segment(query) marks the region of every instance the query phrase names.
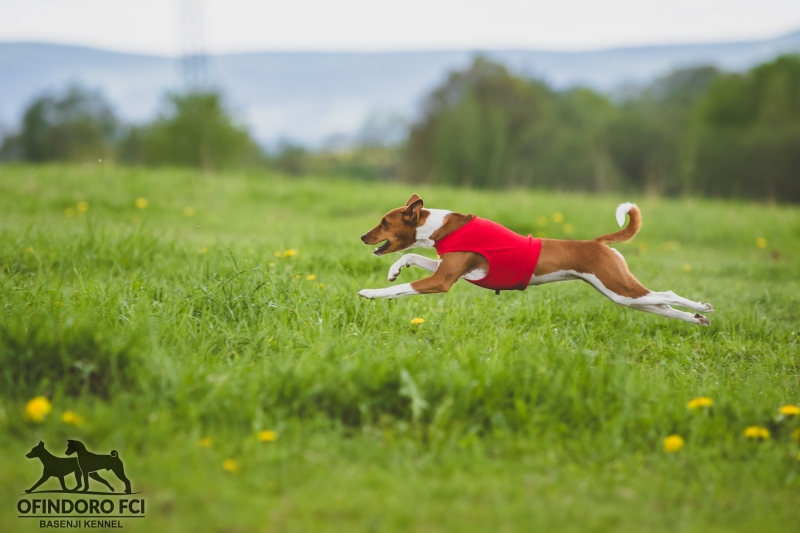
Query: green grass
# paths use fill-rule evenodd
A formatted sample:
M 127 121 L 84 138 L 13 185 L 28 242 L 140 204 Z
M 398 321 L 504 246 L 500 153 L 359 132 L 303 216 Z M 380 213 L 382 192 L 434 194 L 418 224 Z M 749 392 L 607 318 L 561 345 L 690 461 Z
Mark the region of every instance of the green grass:
M 800 520 L 798 443 L 790 437 L 799 422 L 775 418 L 779 405 L 800 403 L 800 209 L 731 202 L 588 196 L 531 191 L 498 193 L 324 179 L 289 179 L 264 174 L 209 176 L 181 170 L 152 171 L 77 167 L 0 167 L 0 485 L 0 531 L 38 530 L 38 525 L 16 518 L 16 499 L 40 476 L 41 466 L 23 455 L 42 438 L 53 453 L 62 454 L 66 437 L 82 440 L 94 451 L 118 450 L 135 488 L 147 496 L 147 519 L 123 523 L 129 531 L 305 532 L 310 531 L 786 531 Z M 448 294 L 371 302 L 356 297 L 359 289 L 387 286 L 386 273 L 396 256 L 377 258 L 357 238 L 386 211 L 418 191 L 428 206 L 476 213 L 522 232 L 566 236 L 551 214 L 561 211 L 579 239 L 614 231 L 614 208 L 623 200 L 638 202 L 645 224 L 635 241 L 617 246 L 643 285 L 715 304 L 709 329 L 615 306 L 578 281 L 499 295 L 460 281 Z M 24 420 L 25 403 L 37 394 L 49 397 L 54 409 L 40 424 Z M 746 441 L 742 431 L 749 425 L 766 425 L 773 435 L 767 442 Z M 683 436 L 687 445 L 676 454 L 663 453 L 662 442 L 670 433 Z M 715 400 L 711 411 L 687 411 L 686 402 L 702 394 Z M 69 409 L 86 419 L 82 427 L 64 424 L 59 415 Z M 258 430 L 278 430 L 277 442 L 259 443 Z M 225 458 L 237 460 L 241 470 L 230 474 L 221 467 Z M 398 283 L 422 277 L 420 270 L 404 270 Z M 298 250 L 294 257 L 274 257 L 289 248 Z M 198 446 L 201 437 L 214 440 L 210 449 Z M 418 329 L 409 323 L 416 316 L 426 320 Z M 767 249 L 756 247 L 758 237 L 767 238 Z M 145 209 L 135 207 L 139 197 L 149 200 Z

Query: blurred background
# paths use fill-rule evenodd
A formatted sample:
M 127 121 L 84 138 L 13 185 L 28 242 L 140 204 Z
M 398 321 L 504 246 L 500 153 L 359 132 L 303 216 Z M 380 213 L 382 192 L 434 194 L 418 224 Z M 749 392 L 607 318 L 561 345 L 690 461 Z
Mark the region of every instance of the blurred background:
M 311 0 L 282 3 L 235 0 L 109 1 L 2 0 L 0 24 L 0 162 L 67 162 L 141 167 L 184 166 L 216 172 L 238 169 L 265 169 L 290 175 L 341 175 L 370 180 L 436 183 L 477 188 L 541 188 L 588 192 L 627 191 L 670 196 L 697 195 L 789 202 L 800 202 L 800 13 L 796 1 L 583 1 L 552 3 L 504 0 L 484 1 L 326 2 Z

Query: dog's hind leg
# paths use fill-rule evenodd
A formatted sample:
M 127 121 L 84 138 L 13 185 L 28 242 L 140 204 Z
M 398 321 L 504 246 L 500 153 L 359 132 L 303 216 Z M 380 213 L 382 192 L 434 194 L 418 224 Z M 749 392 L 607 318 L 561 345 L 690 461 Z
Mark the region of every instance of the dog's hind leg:
M 389 282 L 395 281 L 403 268 L 414 266 L 418 267 L 432 273 L 437 270 L 440 262 L 415 254 L 405 254 L 390 267 L 388 277 Z
M 113 492 L 115 492 L 115 489 L 103 478 L 96 472 L 92 472 L 88 476 L 95 480 L 100 482 Z
M 110 467 L 114 473 L 120 480 L 124 482 L 125 486 L 125 493 L 130 495 L 131 491 L 131 486 L 130 482 L 126 476 L 125 477 L 124 469 L 123 465 L 121 461 L 120 461 Z
M 37 481 L 35 485 L 25 491 L 27 493 L 29 493 L 33 491 L 48 479 L 49 479 L 50 476 L 43 474 L 41 478 Z
M 82 486 L 81 475 L 81 471 L 77 469 L 74 473 L 76 482 L 76 486 L 72 491 L 74 492 L 79 490 Z
M 674 309 L 668 305 L 649 305 L 633 304 L 629 306 L 634 309 L 635 309 L 685 321 L 699 325 L 708 326 L 710 323 L 707 317 L 699 314 L 694 314 Z
M 65 477 L 61 476 L 59 477 L 58 477 L 62 490 L 62 491 L 67 492 L 68 490 L 65 483 L 64 478 Z
M 660 305 L 664 304 L 669 306 L 674 305 L 684 307 L 699 312 L 714 312 L 714 307 L 710 304 L 702 302 L 695 302 L 687 299 L 676 294 L 672 291 L 666 291 L 664 292 L 651 292 L 645 297 L 649 300 L 653 300 L 653 305 Z

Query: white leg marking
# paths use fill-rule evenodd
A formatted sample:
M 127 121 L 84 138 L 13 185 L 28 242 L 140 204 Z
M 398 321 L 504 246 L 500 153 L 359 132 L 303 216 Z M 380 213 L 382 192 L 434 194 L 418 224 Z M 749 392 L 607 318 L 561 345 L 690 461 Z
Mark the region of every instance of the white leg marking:
M 668 304 L 681 305 L 699 311 L 713 311 L 713 307 L 708 304 L 697 303 L 678 296 L 670 291 L 662 293 L 652 292 L 638 298 L 630 298 L 615 293 L 606 288 L 602 282 L 593 274 L 583 273 L 578 273 L 574 271 L 560 271 L 531 279 L 531 286 L 554 281 L 561 281 L 569 279 L 582 279 L 588 282 L 602 294 L 615 303 L 627 307 L 702 325 L 708 325 L 709 321 L 706 317 L 672 309 Z
M 698 314 L 693 315 L 690 313 L 677 310 L 667 305 L 633 305 L 632 308 L 635 309 L 685 321 L 696 324 L 707 326 L 709 326 L 710 322 L 705 316 Z
M 460 277 L 461 278 L 472 281 L 476 281 L 484 278 L 487 274 L 485 270 L 479 268 L 474 270 L 473 270 Z
M 695 302 L 687 299 L 676 294 L 672 291 L 666 291 L 664 292 L 652 292 L 646 296 L 648 297 L 661 299 L 660 303 L 667 305 L 674 305 L 688 308 L 694 311 L 703 312 L 713 312 L 714 308 L 713 305 L 701 302 Z
M 386 298 L 391 299 L 405 296 L 421 294 L 412 288 L 410 283 L 408 283 L 381 289 L 366 289 L 359 291 L 358 295 L 368 299 Z
M 529 286 L 536 286 L 548 283 L 572 280 L 581 279 L 580 275 L 576 272 L 571 270 L 562 270 L 540 276 L 532 276 L 529 282 Z
M 414 266 L 421 268 L 430 272 L 435 272 L 440 264 L 440 261 L 432 260 L 416 254 L 408 254 L 403 256 L 399 259 L 389 268 L 388 281 L 392 282 L 396 280 L 403 268 Z

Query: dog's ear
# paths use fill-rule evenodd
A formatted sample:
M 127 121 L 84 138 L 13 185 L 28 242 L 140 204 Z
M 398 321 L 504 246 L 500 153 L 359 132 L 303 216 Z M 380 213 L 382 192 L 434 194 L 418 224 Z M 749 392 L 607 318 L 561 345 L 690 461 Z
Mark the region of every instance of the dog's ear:
M 419 196 L 415 193 L 409 198 L 409 199 L 406 204 L 407 207 L 419 200 L 421 200 Z
M 403 218 L 405 222 L 410 223 L 417 223 L 419 219 L 420 211 L 424 205 L 422 199 L 417 197 L 417 199 L 407 205 L 403 212 Z M 417 196 L 415 194 L 412 199 Z
M 42 447 L 44 446 L 44 442 L 40 440 L 39 444 L 38 445 L 38 446 L 42 446 Z

